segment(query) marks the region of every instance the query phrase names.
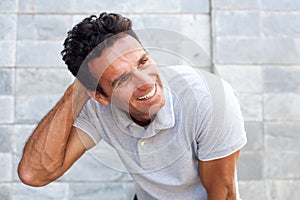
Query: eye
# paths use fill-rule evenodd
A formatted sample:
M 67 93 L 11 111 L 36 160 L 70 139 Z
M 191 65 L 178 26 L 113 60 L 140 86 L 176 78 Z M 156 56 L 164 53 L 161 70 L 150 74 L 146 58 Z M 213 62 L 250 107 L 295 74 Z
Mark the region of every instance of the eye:
M 126 75 L 124 76 L 120 79 L 119 80 L 117 85 L 119 86 L 123 84 L 128 80 L 129 76 L 130 75 Z
M 142 60 L 140 64 L 143 65 L 148 61 L 148 58 L 146 58 Z
M 142 68 L 148 61 L 150 59 L 147 58 L 145 58 L 141 60 L 139 65 L 138 68 Z

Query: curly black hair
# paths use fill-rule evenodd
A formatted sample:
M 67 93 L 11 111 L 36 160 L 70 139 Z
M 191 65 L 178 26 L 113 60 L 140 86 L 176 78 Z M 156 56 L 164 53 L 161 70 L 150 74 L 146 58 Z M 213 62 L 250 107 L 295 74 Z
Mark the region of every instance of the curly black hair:
M 86 18 L 78 24 L 74 26 L 72 30 L 68 31 L 68 35 L 63 44 L 64 48 L 61 53 L 63 60 L 68 67 L 69 71 L 76 77 L 77 77 L 82 84 L 89 90 L 95 90 L 106 96 L 106 94 L 98 83 L 98 80 L 94 77 L 92 75 L 88 68 L 87 63 L 93 59 L 101 55 L 102 51 L 107 47 L 112 45 L 114 41 L 126 35 L 130 35 L 140 42 L 137 36 L 132 29 L 132 24 L 130 19 L 124 17 L 119 14 L 113 13 L 109 13 L 103 12 L 97 18 L 96 14 Z M 110 38 L 110 40 L 106 39 Z

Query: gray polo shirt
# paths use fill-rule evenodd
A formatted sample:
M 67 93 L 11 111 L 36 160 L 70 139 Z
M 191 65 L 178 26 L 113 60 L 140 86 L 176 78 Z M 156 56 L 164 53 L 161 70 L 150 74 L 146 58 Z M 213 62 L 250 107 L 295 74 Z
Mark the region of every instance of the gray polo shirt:
M 102 139 L 115 149 L 126 168 L 131 174 L 136 183 L 136 191 L 138 198 L 143 200 L 158 199 L 203 200 L 207 199 L 207 193 L 200 180 L 198 169 L 198 160 L 207 161 L 225 157 L 237 151 L 246 144 L 246 135 L 242 116 L 238 100 L 234 91 L 228 83 L 216 76 L 206 72 L 201 72 L 191 67 L 183 66 L 171 66 L 158 68 L 163 79 L 166 104 L 156 115 L 147 127 L 142 127 L 134 123 L 128 114 L 112 105 L 104 107 L 91 98 L 83 108 L 74 125 L 87 133 L 97 143 Z

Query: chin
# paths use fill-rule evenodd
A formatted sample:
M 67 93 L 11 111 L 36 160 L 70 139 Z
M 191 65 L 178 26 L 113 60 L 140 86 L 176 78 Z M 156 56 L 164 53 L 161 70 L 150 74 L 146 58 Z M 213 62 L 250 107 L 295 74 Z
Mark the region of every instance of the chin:
M 161 108 L 165 105 L 165 99 L 162 99 L 161 101 L 150 106 L 145 107 L 141 108 L 140 106 L 140 108 L 133 106 L 131 106 L 130 113 L 131 115 L 136 116 L 145 116 L 141 118 L 150 118 L 154 115 L 158 113 Z M 145 117 L 146 116 L 148 117 Z
M 161 108 L 165 105 L 165 99 L 163 98 L 159 103 L 155 104 L 152 106 L 150 108 L 148 112 L 150 116 L 157 114 Z

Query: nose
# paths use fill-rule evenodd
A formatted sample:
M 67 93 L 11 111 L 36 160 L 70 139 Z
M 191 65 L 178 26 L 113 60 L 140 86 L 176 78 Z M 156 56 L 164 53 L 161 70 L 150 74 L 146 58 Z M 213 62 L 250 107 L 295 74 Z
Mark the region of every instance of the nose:
M 142 91 L 145 90 L 147 90 L 151 85 L 153 82 L 150 76 L 145 73 L 142 73 L 144 72 L 137 70 L 139 69 L 135 69 L 133 74 L 134 74 L 133 80 L 134 79 L 135 88 Z

